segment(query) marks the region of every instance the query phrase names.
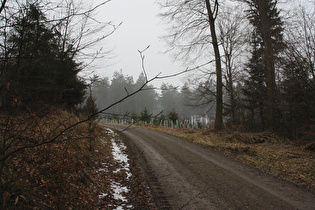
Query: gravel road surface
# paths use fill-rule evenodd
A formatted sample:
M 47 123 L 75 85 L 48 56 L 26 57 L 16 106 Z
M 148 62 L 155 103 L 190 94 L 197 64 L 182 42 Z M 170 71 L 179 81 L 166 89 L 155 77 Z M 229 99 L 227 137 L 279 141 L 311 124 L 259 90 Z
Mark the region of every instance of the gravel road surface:
M 145 178 L 150 186 L 158 208 L 161 209 L 315 209 L 315 192 L 284 181 L 272 176 L 265 174 L 254 168 L 247 166 L 211 150 L 176 137 L 148 129 L 131 127 L 126 130 L 123 126 L 107 125 L 111 128 L 116 130 L 125 138 L 127 146 L 137 160 Z

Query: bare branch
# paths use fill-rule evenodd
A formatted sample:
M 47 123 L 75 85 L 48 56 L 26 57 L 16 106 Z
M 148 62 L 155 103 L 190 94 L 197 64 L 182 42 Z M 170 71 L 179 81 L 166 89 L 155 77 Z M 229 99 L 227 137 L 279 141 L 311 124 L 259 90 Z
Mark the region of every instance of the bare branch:
M 172 77 L 175 77 L 183 74 L 186 73 L 199 69 L 202 67 L 206 66 L 214 62 L 216 60 L 212 60 L 212 61 L 207 62 L 198 66 L 192 68 L 188 68 L 185 70 L 177 73 L 164 76 L 160 76 L 158 75 L 157 74 L 156 79 L 164 79 Z
M 139 49 L 138 51 L 140 55 L 141 59 L 141 64 L 142 70 L 145 76 L 146 81 L 148 81 L 147 72 L 146 74 L 144 63 L 145 56 L 142 54 L 151 47 L 150 46 L 149 44 L 145 49 L 141 51 Z
M 3 0 L 1 4 L 0 11 L 0 13 L 4 10 L 5 6 L 7 0 Z

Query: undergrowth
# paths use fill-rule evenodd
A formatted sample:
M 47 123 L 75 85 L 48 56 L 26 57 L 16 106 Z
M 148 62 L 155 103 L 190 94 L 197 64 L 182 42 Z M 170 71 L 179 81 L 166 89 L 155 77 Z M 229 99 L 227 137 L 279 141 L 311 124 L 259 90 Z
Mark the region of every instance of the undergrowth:
M 2 196 L 0 200 L 0 208 L 5 209 L 58 209 L 77 208 L 81 209 L 92 208 L 96 208 L 100 206 L 106 206 L 106 203 L 110 203 L 110 197 L 107 201 L 99 199 L 98 195 L 105 193 L 110 191 L 109 182 L 106 176 L 101 175 L 97 173 L 97 169 L 101 167 L 101 163 L 112 161 L 110 144 L 108 139 L 104 137 L 103 129 L 97 125 L 92 121 L 80 124 L 72 128 L 67 130 L 68 127 L 80 121 L 80 118 L 74 114 L 57 108 L 52 108 L 34 112 L 21 111 L 14 114 L 2 112 L 0 118 L 0 165 L 0 192 Z

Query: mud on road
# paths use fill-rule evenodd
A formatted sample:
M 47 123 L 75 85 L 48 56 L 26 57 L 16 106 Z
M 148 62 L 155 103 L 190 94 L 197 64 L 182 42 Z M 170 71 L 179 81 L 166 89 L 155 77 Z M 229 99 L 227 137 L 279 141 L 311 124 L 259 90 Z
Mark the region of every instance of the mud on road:
M 150 187 L 158 209 L 314 209 L 315 203 L 315 192 L 284 181 L 275 177 L 265 174 L 254 168 L 247 166 L 204 147 L 200 146 L 179 138 L 155 131 L 142 128 L 130 127 L 126 131 L 124 126 L 109 126 L 120 133 L 124 138 L 128 148 L 132 153 L 144 178 Z

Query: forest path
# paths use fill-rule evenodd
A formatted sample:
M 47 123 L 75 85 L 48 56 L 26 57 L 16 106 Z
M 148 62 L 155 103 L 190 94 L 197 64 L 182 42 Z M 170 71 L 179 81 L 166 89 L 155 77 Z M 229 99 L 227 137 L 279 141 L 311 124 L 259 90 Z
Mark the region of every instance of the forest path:
M 138 163 L 139 168 L 143 173 L 148 182 L 159 209 L 315 209 L 315 196 L 314 192 L 284 181 L 272 176 L 265 174 L 254 168 L 247 166 L 211 150 L 176 137 L 148 129 L 131 127 L 126 130 L 124 126 L 112 125 L 106 125 L 115 130 L 125 138 L 127 146 Z

